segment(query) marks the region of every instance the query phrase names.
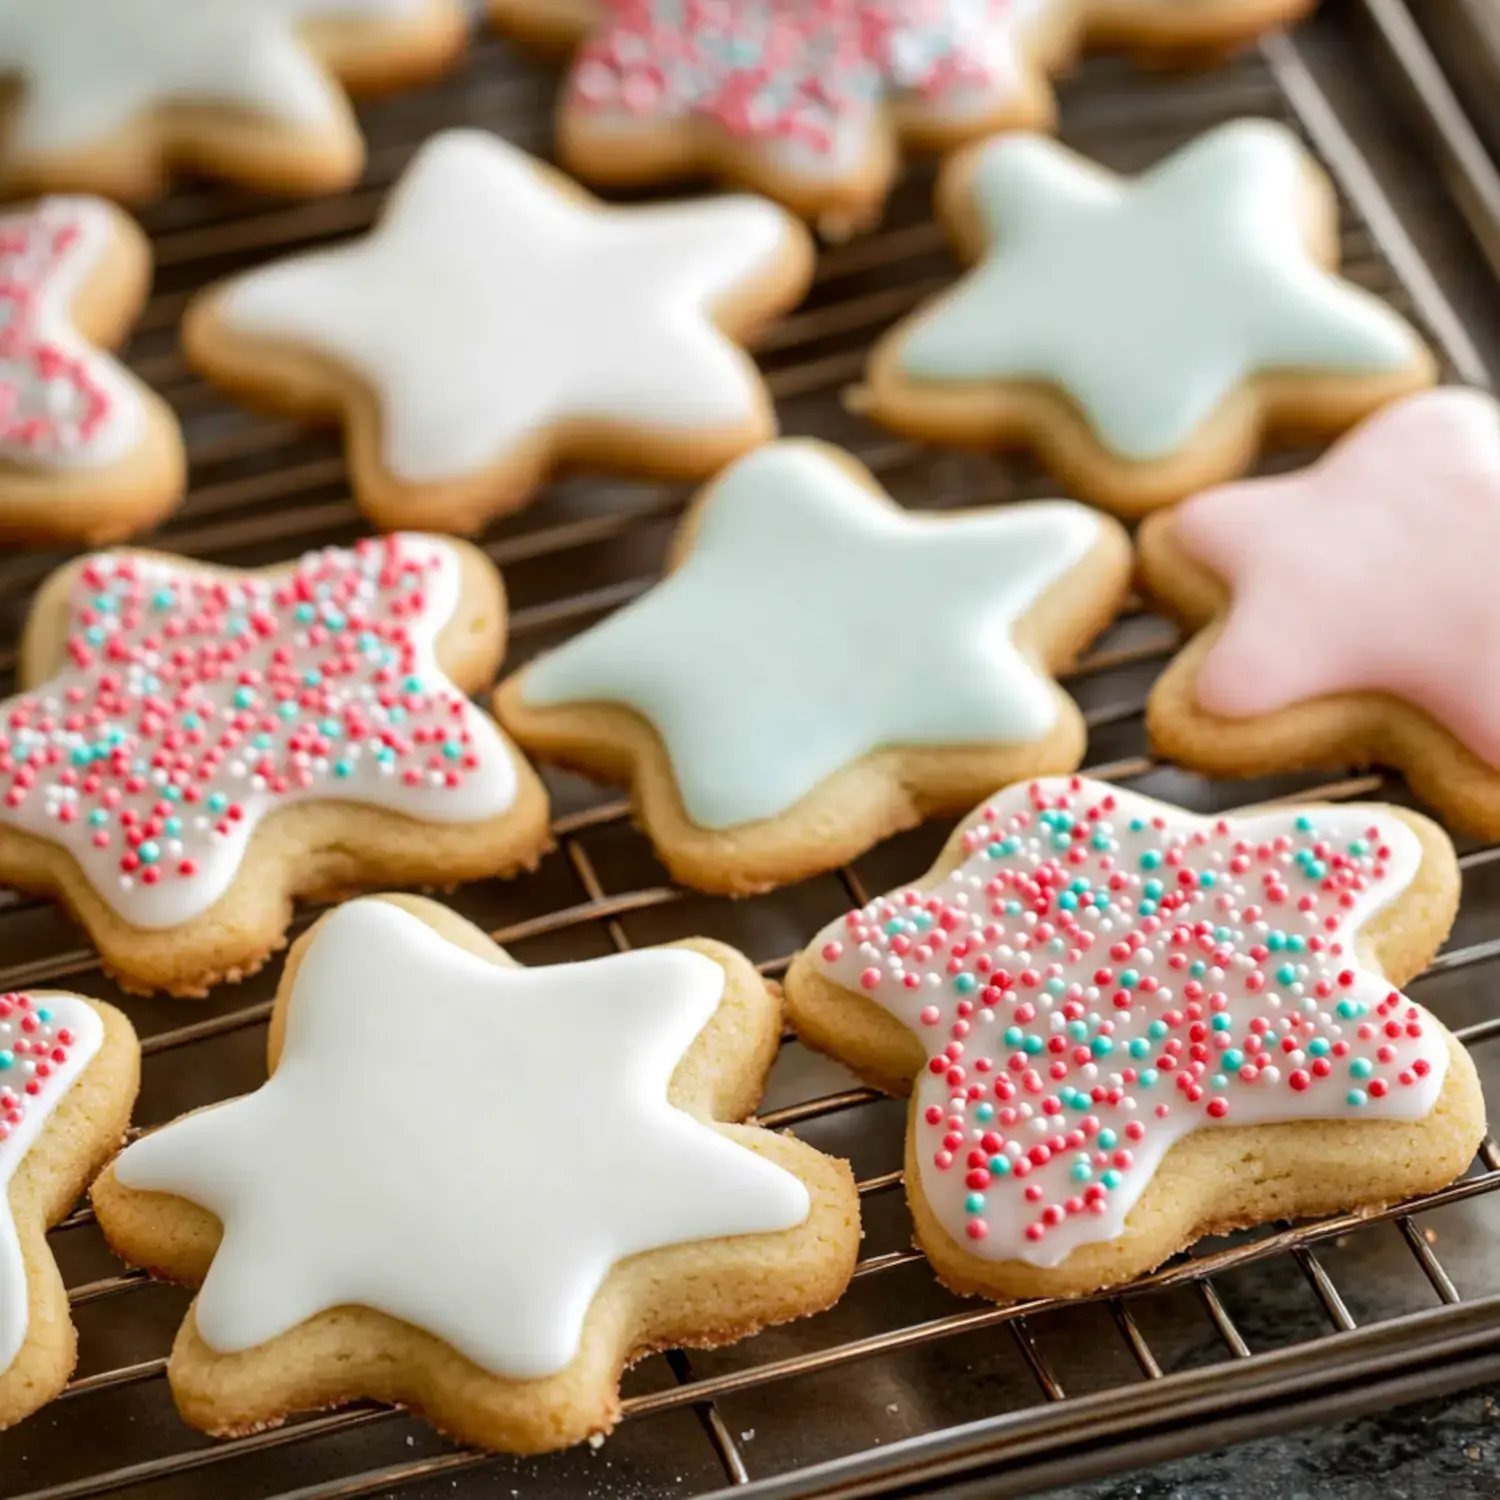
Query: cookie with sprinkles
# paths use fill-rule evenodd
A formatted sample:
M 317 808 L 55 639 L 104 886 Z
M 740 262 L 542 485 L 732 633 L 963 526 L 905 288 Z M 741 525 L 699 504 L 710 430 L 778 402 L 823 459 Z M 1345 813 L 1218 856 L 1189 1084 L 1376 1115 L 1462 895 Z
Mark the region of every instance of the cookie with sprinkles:
M 79 559 L 53 574 L 40 590 L 22 642 L 19 693 L 0 704 L 0 881 L 60 897 L 86 927 L 108 967 L 127 987 L 201 996 L 212 983 L 252 972 L 285 941 L 293 896 L 325 896 L 375 881 L 450 883 L 509 873 L 533 863 L 548 843 L 547 801 L 539 781 L 491 720 L 465 696 L 491 681 L 504 649 L 504 596 L 494 566 L 469 544 L 398 533 L 259 571 L 239 571 L 141 551 L 106 552 Z
M 1486 838 L 1500 837 L 1500 611 L 1489 564 L 1500 541 L 1500 403 L 1481 390 L 1449 387 L 1413 396 L 1376 414 L 1314 464 L 1298 472 L 1214 488 L 1149 521 L 1141 531 L 1141 577 L 1153 595 L 1188 628 L 1191 638 L 1153 687 L 1146 718 L 1155 745 L 1187 765 L 1221 775 L 1256 775 L 1290 769 L 1375 764 L 1395 767 L 1444 818 Z
M 642 824 L 676 879 L 708 891 L 745 895 L 835 868 L 925 816 L 961 810 L 998 781 L 1077 767 L 1087 735 L 1079 709 L 1055 679 L 1114 617 L 1129 585 L 1131 545 L 1119 524 L 1071 501 L 1041 501 L 950 513 L 908 514 L 850 455 L 821 442 L 790 440 L 762 448 L 729 468 L 693 500 L 678 532 L 668 577 L 648 593 L 503 682 L 494 701 L 501 723 L 533 754 L 608 780 L 630 780 Z
M 763 191 L 837 237 L 878 217 L 905 149 L 945 150 L 1000 128 L 1050 128 L 1055 110 L 1046 74 L 1068 58 L 1076 33 L 1074 0 L 566 0 L 489 0 L 490 14 L 506 29 L 550 45 L 580 42 L 558 112 L 557 135 L 560 159 L 585 180 L 614 185 L 641 184 L 707 173 Z
M 621 1369 L 661 1347 L 720 1345 L 832 1305 L 852 1277 L 860 1240 L 858 1196 L 849 1167 L 788 1135 L 741 1123 L 757 1104 L 780 1039 L 781 997 L 738 952 L 704 939 L 536 969 L 518 966 L 481 931 L 429 899 L 389 896 L 352 901 L 323 917 L 291 950 L 271 1018 L 268 1082 L 255 1093 L 181 1118 L 128 1147 L 95 1185 L 92 1199 L 107 1241 L 129 1262 L 201 1289 L 176 1338 L 167 1373 L 186 1420 L 216 1435 L 260 1430 L 296 1412 L 372 1398 L 417 1410 L 447 1435 L 492 1449 L 528 1453 L 560 1448 L 609 1431 L 619 1417 Z
M 259 405 L 313 421 L 343 421 L 355 497 L 377 526 L 468 532 L 525 504 L 556 468 L 573 465 L 666 478 L 701 478 L 776 433 L 770 392 L 743 346 L 802 298 L 813 276 L 813 242 L 803 226 L 773 203 L 746 195 L 630 207 L 607 206 L 549 167 L 487 131 L 443 131 L 424 144 L 396 187 L 374 232 L 356 243 L 297 255 L 235 277 L 194 299 L 183 324 L 188 358 L 210 378 Z
M 881 336 L 850 402 L 893 430 L 929 441 L 979 448 L 1030 448 L 1078 497 L 1136 516 L 1246 471 L 1268 439 L 1337 434 L 1394 399 L 1434 384 L 1437 363 L 1416 333 L 1394 309 L 1340 275 L 1337 194 L 1293 132 L 1274 121 L 1241 118 L 1207 131 L 1135 179 L 1118 177 L 1050 140 L 1028 135 L 998 136 L 959 153 L 944 165 L 937 189 L 938 211 L 969 273 Z
M 148 527 L 177 505 L 185 487 L 185 462 L 180 431 L 166 404 L 106 352 L 124 342 L 144 303 L 151 280 L 150 243 L 132 219 L 102 199 L 54 197 L 0 214 L 0 541 L 103 543 Z
M 45 1234 L 74 1208 L 76 1200 L 122 1142 L 139 1082 L 139 1045 L 129 1021 L 114 1007 L 66 992 L 0 993 L 0 1430 L 12 1426 L 61 1393 L 76 1365 L 77 1336 L 70 1317 L 68 1295 Z
M 445 71 L 465 47 L 468 24 L 463 0 L 47 0 L 0 7 L 0 82 L 6 86 L 0 113 L 0 192 L 17 193 L 57 190 L 94 192 L 131 203 L 159 198 L 178 167 L 284 193 L 326 193 L 349 187 L 361 176 L 366 149 L 345 90 L 366 94 L 423 82 Z
M 1409 811 L 1373 804 L 1291 806 L 1205 817 L 1088 779 L 1056 778 L 1007 788 L 962 823 L 928 874 L 829 925 L 795 961 L 788 977 L 789 1016 L 801 1037 L 894 1094 L 911 1094 L 905 1178 L 918 1241 L 947 1285 L 996 1299 L 1085 1294 L 1147 1272 L 1200 1237 L 1266 1222 L 1378 1206 L 1437 1189 L 1465 1171 L 1484 1132 L 1484 1105 L 1470 1057 L 1434 1017 L 1400 990 L 1434 955 L 1456 914 L 1459 878 L 1453 849 L 1438 826 Z

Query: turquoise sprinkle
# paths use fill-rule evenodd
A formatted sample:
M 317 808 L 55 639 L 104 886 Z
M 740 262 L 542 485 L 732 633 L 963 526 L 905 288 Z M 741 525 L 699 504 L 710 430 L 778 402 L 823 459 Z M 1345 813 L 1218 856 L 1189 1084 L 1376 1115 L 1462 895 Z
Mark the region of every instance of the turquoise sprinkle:
M 985 1199 L 982 1193 L 972 1192 L 966 1197 L 965 1204 L 966 1211 L 970 1214 L 977 1214 L 983 1211 Z
M 1346 1102 L 1351 1106 L 1357 1108 L 1365 1106 L 1368 1102 L 1368 1094 L 1362 1089 L 1351 1089 L 1346 1096 Z
M 1117 1187 L 1122 1179 L 1120 1174 L 1115 1168 L 1109 1168 L 1104 1171 L 1101 1177 L 1101 1181 L 1106 1188 L 1113 1189 Z
M 420 691 L 422 686 L 421 679 L 415 676 L 408 676 L 403 682 L 403 691 L 415 693 Z
M 1280 965 L 1276 971 L 1276 978 L 1279 983 L 1286 985 L 1292 984 L 1297 979 L 1297 968 L 1293 965 L 1288 963 Z
M 1153 878 L 1144 882 L 1143 891 L 1148 898 L 1154 901 L 1159 899 L 1164 893 L 1164 887 L 1162 882 Z
M 913 924 L 919 932 L 925 932 L 933 925 L 933 916 L 927 912 L 918 912 L 912 920 Z
M 1099 1057 L 1106 1056 L 1114 1050 L 1115 1043 L 1111 1038 L 1104 1036 L 1097 1036 L 1091 1044 L 1090 1049 L 1094 1056 Z
M 1058 905 L 1062 910 L 1073 911 L 1077 909 L 1078 903 L 1077 896 L 1070 892 L 1064 892 L 1058 898 Z
M 181 818 L 174 816 L 164 819 L 163 830 L 170 837 L 178 837 L 182 831 Z
M 1160 1040 L 1166 1037 L 1169 1029 L 1166 1023 L 1158 1019 L 1149 1023 L 1147 1030 L 1149 1037 L 1154 1040 Z
M 1290 934 L 1287 939 L 1287 946 L 1290 951 L 1302 953 L 1306 948 L 1307 944 L 1304 936 L 1300 934 Z
M 161 852 L 160 847 L 155 841 L 147 840 L 140 845 L 137 851 L 142 862 L 149 864 L 155 863 L 160 857 Z
M 1018 1026 L 1011 1026 L 1005 1032 L 1003 1038 L 1007 1046 L 1013 1049 L 1022 1046 L 1026 1036 Z
M 1215 1031 L 1225 1031 L 1231 1028 L 1232 1022 L 1228 1014 L 1220 1011 L 1211 1018 L 1211 1029 Z
M 1224 1067 L 1232 1072 L 1236 1072 L 1245 1064 L 1245 1055 L 1240 1049 L 1230 1048 L 1225 1051 L 1222 1057 Z
M 1044 1050 L 1045 1043 L 1040 1036 L 1028 1035 L 1024 1043 L 1024 1050 L 1029 1055 L 1036 1055 Z
M 1141 977 L 1135 969 L 1126 969 L 1119 975 L 1119 983 L 1123 988 L 1132 989 L 1138 985 Z
M 1144 831 L 1146 825 L 1143 819 L 1137 818 L 1132 818 L 1129 822 L 1128 826 L 1130 831 L 1137 833 Z
M 198 729 L 202 727 L 202 721 L 198 714 L 191 712 L 183 714 L 182 721 L 182 727 L 190 731 Z
M 175 603 L 175 595 L 170 588 L 162 587 L 155 592 L 152 598 L 153 607 L 159 610 L 169 609 Z
M 1340 1017 L 1346 1019 L 1354 1019 L 1366 1013 L 1367 1008 L 1362 1002 L 1347 999 L 1339 1001 L 1336 1010 Z
M 330 719 L 325 719 L 319 723 L 320 732 L 326 737 L 337 738 L 342 735 L 342 728 L 336 720 Z
M 987 1122 L 995 1116 L 995 1107 L 986 1101 L 982 1101 L 976 1106 L 975 1113 L 977 1118 L 982 1122 Z
M 1287 944 L 1285 934 L 1279 931 L 1272 931 L 1266 939 L 1267 948 L 1274 952 L 1281 952 Z
M 1307 1045 L 1307 1049 L 1314 1057 L 1324 1057 L 1330 1052 L 1330 1043 L 1324 1038 L 1318 1037 L 1311 1040 Z
M 1369 853 L 1369 845 L 1365 840 L 1356 838 L 1348 846 L 1348 853 L 1353 856 L 1357 857 L 1361 857 Z
M 1141 916 L 1147 917 L 1156 915 L 1158 909 L 1156 901 L 1144 900 L 1139 903 L 1138 910 Z
M 323 680 L 322 673 L 316 669 L 309 669 L 303 673 L 303 681 L 306 686 L 311 687 L 320 686 Z
M 1096 851 L 1106 852 L 1114 848 L 1114 842 L 1103 829 L 1095 829 L 1090 841 L 1092 846 Z
M 1141 1059 L 1150 1055 L 1151 1049 L 1149 1042 L 1143 1037 L 1134 1037 L 1128 1044 L 1129 1055 L 1134 1059 Z
M 98 645 L 103 643 L 108 636 L 102 627 L 96 625 L 88 628 L 85 632 L 86 640 L 93 645 Z
M 1366 1058 L 1355 1058 L 1350 1062 L 1349 1069 L 1351 1076 L 1357 1079 L 1368 1079 L 1373 1073 L 1373 1064 Z
M 299 710 L 296 703 L 288 701 L 278 705 L 279 716 L 284 720 L 290 721 L 298 716 Z
M 1146 870 L 1154 870 L 1160 867 L 1162 860 L 1161 854 L 1154 850 L 1145 850 L 1139 857 L 1139 865 Z
M 175 785 L 169 784 L 160 789 L 162 797 L 166 800 L 175 803 L 181 801 L 183 794 L 181 788 Z
M 95 757 L 92 748 L 80 746 L 73 749 L 70 756 L 72 763 L 76 766 L 83 767 L 89 765 Z
M 1295 819 L 1294 826 L 1297 831 L 1307 833 L 1314 831 L 1315 825 L 1312 819 L 1303 813 Z
M 993 1176 L 1005 1176 L 1010 1174 L 1012 1165 L 1008 1157 L 998 1154 L 989 1159 L 988 1167 Z
M 1228 1087 L 1229 1079 L 1226 1074 L 1221 1072 L 1213 1075 L 1211 1081 L 1215 1090 L 1221 1092 Z
M 1217 882 L 1217 873 L 1211 870 L 1205 870 L 1199 874 L 1199 884 L 1203 887 L 1211 887 Z
M 1314 881 L 1320 881 L 1327 875 L 1327 868 L 1321 861 L 1310 860 L 1303 865 L 1304 872 L 1308 879 Z
M 1070 1039 L 1079 1042 L 1087 1040 L 1089 1031 L 1087 1023 L 1081 1020 L 1075 1020 L 1068 1023 L 1066 1029 Z
M 89 821 L 92 826 L 96 827 L 102 827 L 108 824 L 109 820 L 109 815 L 103 808 L 96 808 L 89 814 Z
M 891 919 L 884 925 L 883 930 L 887 936 L 892 936 L 897 935 L 903 931 L 906 925 L 902 918 L 897 917 Z
M 1205 962 L 1201 960 L 1196 960 L 1190 965 L 1189 972 L 1190 976 L 1196 978 L 1202 978 L 1207 972 L 1207 966 Z
M 1049 994 L 1055 997 L 1060 997 L 1066 992 L 1067 986 L 1065 981 L 1060 977 L 1054 977 L 1047 982 L 1046 989 Z M 1061 939 L 1052 939 L 1054 945 L 1061 943 Z
M 324 618 L 329 627 L 336 630 L 342 629 L 347 621 L 343 613 L 333 606 L 325 607 Z
M 36 1014 L 39 1020 L 44 1023 L 50 1023 L 53 1018 L 53 1014 L 50 1008 L 42 1007 L 37 1010 Z
M 208 806 L 212 812 L 223 812 L 228 807 L 228 798 L 222 792 L 212 792 L 208 798 Z
M 1148 1068 L 1141 1071 L 1139 1078 L 1139 1085 L 1144 1088 L 1154 1087 L 1159 1077 L 1158 1071 L 1154 1068 Z
M 387 711 L 387 717 L 389 722 L 395 723 L 404 721 L 407 716 L 405 708 L 399 705 L 392 705 Z
M 1070 1175 L 1073 1181 L 1080 1183 L 1086 1183 L 1092 1180 L 1093 1174 L 1092 1168 L 1086 1159 L 1075 1163 L 1070 1170 Z
M 8 1070 L 14 1066 L 14 1056 L 12 1052 L 8 1050 L 4 1050 L 0 1052 L 0 1071 Z
M 304 602 L 297 605 L 294 612 L 295 619 L 300 623 L 312 623 L 316 618 L 316 608 L 309 603 Z
M 1009 916 L 1018 916 L 1023 912 L 1022 904 L 1017 900 L 1008 900 L 1005 904 L 1005 914 Z
M 961 973 L 955 977 L 953 987 L 958 993 L 966 995 L 971 993 L 979 986 L 976 976 L 971 973 Z
M 1116 1146 L 1118 1138 L 1116 1133 L 1112 1128 L 1106 1127 L 1101 1129 L 1098 1135 L 1098 1142 L 1101 1149 L 1112 1150 Z
M 462 744 L 457 741 L 449 740 L 444 743 L 443 752 L 446 758 L 456 761 L 461 758 L 464 752 Z
M 113 613 L 117 607 L 114 598 L 108 594 L 101 594 L 96 596 L 93 602 L 96 609 L 103 613 Z
M 252 742 L 255 748 L 262 749 L 269 749 L 274 745 L 275 741 L 273 736 L 269 733 L 264 731 L 259 733 L 254 737 Z
M 334 771 L 336 776 L 340 778 L 346 778 L 351 775 L 353 771 L 353 767 L 352 763 L 345 759 L 341 759 L 334 764 Z

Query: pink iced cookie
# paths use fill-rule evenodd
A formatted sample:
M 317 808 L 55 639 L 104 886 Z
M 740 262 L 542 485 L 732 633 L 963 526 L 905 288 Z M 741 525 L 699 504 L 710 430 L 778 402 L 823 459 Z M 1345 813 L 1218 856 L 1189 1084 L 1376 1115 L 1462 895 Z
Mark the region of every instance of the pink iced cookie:
M 1480 391 L 1450 388 L 1415 395 L 1375 415 L 1310 469 L 1210 490 L 1142 529 L 1142 568 L 1148 587 L 1191 627 L 1208 627 L 1185 647 L 1153 692 L 1148 718 L 1155 743 L 1175 759 L 1217 773 L 1243 775 L 1300 767 L 1376 763 L 1398 766 L 1427 800 L 1469 827 L 1500 833 L 1500 595 L 1494 584 L 1493 559 L 1500 547 L 1500 405 Z

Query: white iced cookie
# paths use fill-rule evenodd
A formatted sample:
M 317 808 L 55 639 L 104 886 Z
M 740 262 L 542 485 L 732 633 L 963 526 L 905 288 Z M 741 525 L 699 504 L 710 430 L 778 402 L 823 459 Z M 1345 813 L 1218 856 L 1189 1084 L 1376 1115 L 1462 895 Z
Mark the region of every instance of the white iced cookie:
M 346 188 L 359 177 L 365 150 L 343 87 L 366 91 L 419 82 L 443 70 L 464 47 L 467 25 L 462 0 L 33 0 L 0 8 L 0 78 L 12 83 L 15 95 L 5 111 L 0 183 L 9 192 L 51 189 L 91 191 L 133 202 L 162 193 L 172 168 L 182 166 L 281 192 L 320 193 Z
M 355 495 L 376 524 L 467 532 L 524 503 L 556 465 L 577 462 L 665 476 L 700 477 L 775 433 L 775 412 L 756 368 L 737 342 L 800 299 L 811 278 L 811 244 L 803 228 L 770 202 L 743 196 L 646 207 L 608 207 L 495 135 L 455 129 L 428 141 L 397 186 L 375 231 L 363 241 L 265 266 L 208 291 L 189 310 L 183 334 L 189 358 L 211 378 L 275 410 L 344 419 Z
M 269 1081 L 255 1093 L 187 1116 L 128 1148 L 96 1187 L 93 1200 L 107 1239 L 128 1260 L 203 1287 L 178 1336 L 168 1372 L 182 1415 L 212 1433 L 255 1430 L 291 1411 L 369 1397 L 418 1407 L 447 1434 L 498 1449 L 539 1452 L 609 1429 L 619 1411 L 619 1370 L 642 1352 L 672 1344 L 716 1343 L 828 1306 L 848 1283 L 859 1241 L 857 1198 L 849 1169 L 787 1136 L 733 1123 L 754 1108 L 779 1039 L 780 1000 L 741 955 L 706 940 L 542 969 L 518 967 L 479 930 L 430 900 L 389 896 L 351 902 L 326 915 L 292 950 L 271 1021 Z

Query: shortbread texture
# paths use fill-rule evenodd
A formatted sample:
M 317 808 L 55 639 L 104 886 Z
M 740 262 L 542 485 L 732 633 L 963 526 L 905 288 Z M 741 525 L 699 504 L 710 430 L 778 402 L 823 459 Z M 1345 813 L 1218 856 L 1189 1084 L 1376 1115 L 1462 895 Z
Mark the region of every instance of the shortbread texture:
M 918 1242 L 951 1287 L 1000 1299 L 1088 1293 L 1139 1276 L 1199 1237 L 1272 1220 L 1384 1204 L 1440 1187 L 1465 1170 L 1484 1131 L 1484 1107 L 1471 1060 L 1438 1021 L 1395 988 L 1424 967 L 1451 925 L 1459 894 L 1456 861 L 1444 834 L 1421 816 L 1375 805 L 1315 805 L 1203 818 L 1094 781 L 1058 778 L 1004 790 L 962 824 L 929 875 L 831 925 L 795 962 L 788 979 L 789 1013 L 802 1039 L 845 1060 L 881 1088 L 912 1095 L 906 1179 Z
M 95 1187 L 94 1202 L 109 1243 L 130 1262 L 203 1288 L 175 1343 L 168 1374 L 182 1415 L 212 1433 L 254 1430 L 298 1411 L 371 1396 L 415 1408 L 446 1433 L 499 1450 L 529 1452 L 561 1447 L 613 1426 L 621 1368 L 658 1347 L 718 1344 L 831 1305 L 849 1281 L 859 1242 L 857 1195 L 848 1168 L 783 1135 L 731 1123 L 753 1109 L 780 1038 L 780 999 L 740 954 L 703 940 L 536 971 L 518 968 L 480 931 L 429 900 L 389 896 L 353 902 L 326 916 L 291 951 L 269 1036 L 271 1081 L 255 1095 L 187 1117 L 126 1152 Z M 409 1121 L 406 1142 L 390 1160 L 370 1155 L 369 1112 L 385 1110 L 369 1082 L 389 1069 L 418 1075 L 435 1065 L 451 1076 Z M 543 1099 L 554 1123 L 541 1138 L 514 1122 Z

